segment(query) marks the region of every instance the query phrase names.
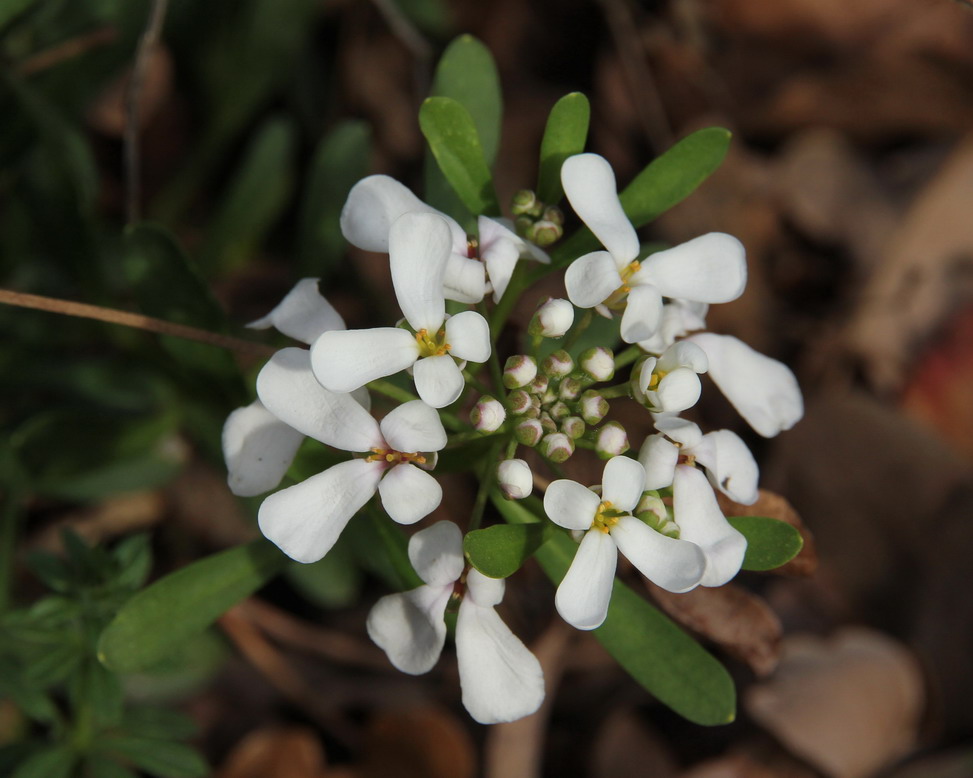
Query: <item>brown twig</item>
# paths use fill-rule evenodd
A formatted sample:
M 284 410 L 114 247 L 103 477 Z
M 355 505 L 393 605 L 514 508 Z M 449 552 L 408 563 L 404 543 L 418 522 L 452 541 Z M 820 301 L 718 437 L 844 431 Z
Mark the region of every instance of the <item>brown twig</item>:
M 270 346 L 138 314 L 82 303 L 0 289 L 0 303 L 25 308 L 96 320 L 195 341 L 258 357 L 271 357 L 277 350 Z
M 153 0 L 146 26 L 137 45 L 132 71 L 126 95 L 126 123 L 124 137 L 124 151 L 126 182 L 126 210 L 128 223 L 133 224 L 140 219 L 140 208 L 141 186 L 139 148 L 139 104 L 141 91 L 152 50 L 158 43 L 167 10 L 168 0 Z
M 30 56 L 21 62 L 16 69 L 20 76 L 27 77 L 51 68 L 61 63 L 75 58 L 93 49 L 114 42 L 117 37 L 117 30 L 113 27 L 105 26 L 47 48 Z

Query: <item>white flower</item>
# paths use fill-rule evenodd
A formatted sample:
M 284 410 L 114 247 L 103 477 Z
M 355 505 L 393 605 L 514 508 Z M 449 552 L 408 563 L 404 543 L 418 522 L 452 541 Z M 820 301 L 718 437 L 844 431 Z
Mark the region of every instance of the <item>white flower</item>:
M 483 724 L 513 721 L 536 711 L 544 697 L 543 673 L 537 659 L 501 620 L 493 607 L 501 601 L 504 591 L 504 581 L 488 578 L 471 568 L 466 575 L 466 589 L 457 616 L 455 637 L 463 704 L 475 720 Z M 370 638 L 386 652 L 391 662 L 397 669 L 410 674 L 421 674 L 430 670 L 439 658 L 446 636 L 444 611 L 464 570 L 462 535 L 456 524 L 443 521 L 415 534 L 409 541 L 409 558 L 424 585 L 406 592 L 382 597 L 368 614 L 367 627 Z
M 708 358 L 710 376 L 730 402 L 757 433 L 768 438 L 792 427 L 803 417 L 803 400 L 799 385 L 792 371 L 784 364 L 758 352 L 735 337 L 710 333 L 699 333 L 686 339 L 702 348 Z
M 607 250 L 593 252 L 576 259 L 565 273 L 565 281 L 568 297 L 577 307 L 588 308 L 603 305 L 609 308 L 624 306 L 621 323 L 621 337 L 625 342 L 633 343 L 652 338 L 659 326 L 663 311 L 663 297 L 706 303 L 728 302 L 741 295 L 746 283 L 745 249 L 735 237 L 722 233 L 709 233 L 670 249 L 653 254 L 639 262 L 640 245 L 636 231 L 625 215 L 617 194 L 613 171 L 605 159 L 595 154 L 581 154 L 566 159 L 561 172 L 562 182 L 567 198 L 578 215 Z
M 645 357 L 633 372 L 632 391 L 634 399 L 655 413 L 679 413 L 695 405 L 701 395 L 701 386 L 698 375 L 708 370 L 708 360 L 702 348 L 688 341 L 682 341 L 672 345 L 658 358 L 651 356 Z
M 439 451 L 446 445 L 446 434 L 437 412 L 418 400 L 400 405 L 378 423 L 351 395 L 331 392 L 319 385 L 310 368 L 308 351 L 291 347 L 276 353 L 257 376 L 257 393 L 264 406 L 274 417 L 301 433 L 338 449 L 369 454 L 341 463 L 265 499 L 258 512 L 258 523 L 263 534 L 292 558 L 303 563 L 317 561 L 329 551 L 349 520 L 377 491 L 389 516 L 399 523 L 412 524 L 432 512 L 440 504 L 443 492 L 436 479 L 417 466 L 426 463 L 425 453 Z
M 649 338 L 638 342 L 639 347 L 645 351 L 659 356 L 675 343 L 677 339 L 691 332 L 705 329 L 706 323 L 705 318 L 709 307 L 708 303 L 700 303 L 677 299 L 666 302 L 663 306 L 660 323 L 655 333 Z
M 533 477 L 528 463 L 522 459 L 507 459 L 500 462 L 497 469 L 497 482 L 504 496 L 508 499 L 517 500 L 526 498 L 531 494 L 533 486 Z
M 487 291 L 485 272 L 489 277 L 495 300 L 499 301 L 508 284 L 519 257 L 525 253 L 541 262 L 550 262 L 546 254 L 523 240 L 502 223 L 484 216 L 478 216 L 479 239 L 471 240 L 457 222 L 420 200 L 403 184 L 385 175 L 373 175 L 359 181 L 351 190 L 342 212 L 340 222 L 343 235 L 354 245 L 367 251 L 386 252 L 389 248 L 389 232 L 392 225 L 403 214 L 413 212 L 437 214 L 447 221 L 450 231 L 450 252 L 443 280 L 445 298 L 469 304 L 479 302 Z
M 306 278 L 299 281 L 277 306 L 265 316 L 248 324 L 247 327 L 255 329 L 265 329 L 273 327 L 284 334 L 309 345 L 322 333 L 331 330 L 342 330 L 346 329 L 344 320 L 328 301 L 319 292 L 319 278 Z
M 645 576 L 659 586 L 673 592 L 686 592 L 698 585 L 706 569 L 706 560 L 700 548 L 691 542 L 662 535 L 632 515 L 644 491 L 645 472 L 639 462 L 620 456 L 608 461 L 604 469 L 601 495 L 571 480 L 563 479 L 554 481 L 545 492 L 544 507 L 549 519 L 570 530 L 585 532 L 573 561 L 556 593 L 556 608 L 563 618 L 578 629 L 595 629 L 603 623 L 607 615 L 619 550 Z
M 405 318 L 416 334 L 397 327 L 327 332 L 317 339 L 311 349 L 311 360 L 315 374 L 323 386 L 335 392 L 351 391 L 375 379 L 412 367 L 417 392 L 422 400 L 435 408 L 444 407 L 458 399 L 466 383 L 456 359 L 483 363 L 491 354 L 489 325 L 479 313 L 468 310 L 446 319 L 443 291 L 443 276 L 450 251 L 450 230 L 443 217 L 428 213 L 406 213 L 392 225 L 389 235 L 390 266 L 397 298 Z

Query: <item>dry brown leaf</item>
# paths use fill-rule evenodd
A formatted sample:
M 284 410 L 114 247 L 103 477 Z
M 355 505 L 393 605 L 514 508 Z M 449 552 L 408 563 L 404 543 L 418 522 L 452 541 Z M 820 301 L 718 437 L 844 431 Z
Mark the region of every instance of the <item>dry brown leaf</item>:
M 783 496 L 760 488 L 757 502 L 751 505 L 745 505 L 734 502 L 721 493 L 717 494 L 720 507 L 726 516 L 764 516 L 785 522 L 799 531 L 804 542 L 801 550 L 791 561 L 771 571 L 777 574 L 805 577 L 813 574 L 818 567 L 818 560 L 814 536 L 803 522 L 797 512 Z
M 469 733 L 454 715 L 436 707 L 413 707 L 403 709 L 382 711 L 372 719 L 366 739 L 365 760 L 360 767 L 359 774 L 364 778 L 472 778 L 475 774 L 475 749 Z
M 91 544 L 103 543 L 116 537 L 151 528 L 161 521 L 165 514 L 165 502 L 160 492 L 146 491 L 130 493 L 108 498 L 97 504 L 76 512 L 65 515 L 31 540 L 31 547 L 57 552 L 62 549 L 61 530 L 69 528 Z
M 778 758 L 766 763 L 746 753 L 737 753 L 707 761 L 680 775 L 679 778 L 816 778 L 817 774 L 809 768 L 797 763 L 791 757 L 788 761 Z
M 921 671 L 914 656 L 900 643 L 881 633 L 863 628 L 846 628 L 829 640 L 805 635 L 790 636 L 783 641 L 780 666 L 774 677 L 749 689 L 743 698 L 746 711 L 793 752 L 833 778 L 863 778 L 909 752 L 915 746 L 925 696 Z
M 663 610 L 680 624 L 719 644 L 729 653 L 747 663 L 759 677 L 771 674 L 777 665 L 782 628 L 779 619 L 762 599 L 733 584 L 729 584 L 716 588 L 699 588 L 683 594 L 674 594 L 646 581 L 650 593 Z
M 325 771 L 325 753 L 316 735 L 311 729 L 300 727 L 262 729 L 250 733 L 232 750 L 217 773 L 215 778 L 322 778 L 333 773 Z
M 610 713 L 595 733 L 589 774 L 603 778 L 643 778 L 648 775 L 654 778 L 671 778 L 676 775 L 676 761 L 664 740 L 647 726 L 634 709 L 620 708 Z

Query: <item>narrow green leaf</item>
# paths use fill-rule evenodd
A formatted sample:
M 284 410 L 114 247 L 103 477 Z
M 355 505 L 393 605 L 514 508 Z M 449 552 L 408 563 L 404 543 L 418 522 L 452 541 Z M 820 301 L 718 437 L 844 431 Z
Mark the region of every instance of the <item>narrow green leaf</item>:
M 560 174 L 562 164 L 569 157 L 583 152 L 588 134 L 590 111 L 589 101 L 583 93 L 575 92 L 564 96 L 553 107 L 548 118 L 541 146 L 537 193 L 540 200 L 549 204 L 557 204 L 563 196 Z
M 320 560 L 311 564 L 291 563 L 286 568 L 285 577 L 298 591 L 311 602 L 326 609 L 333 609 L 348 606 L 356 600 L 360 592 L 363 576 L 348 538 L 343 534 L 329 552 Z
M 509 525 L 497 525 L 468 533 L 464 540 L 464 550 L 472 565 L 480 572 L 492 578 L 506 578 L 518 570 L 526 559 L 534 553 L 544 540 L 544 530 L 542 525 Z
M 124 713 L 122 727 L 127 734 L 140 737 L 177 740 L 186 739 L 194 736 L 198 730 L 196 723 L 191 717 L 178 711 L 162 708 L 136 707 L 130 709 Z
M 302 203 L 300 218 L 299 262 L 302 276 L 320 277 L 337 270 L 346 252 L 346 242 L 341 232 L 339 220 L 343 205 L 352 186 L 367 174 L 371 145 L 371 130 L 366 122 L 349 120 L 338 124 L 319 144 L 310 165 L 308 187 Z
M 786 523 L 769 517 L 753 516 L 728 517 L 728 521 L 747 538 L 747 548 L 742 567 L 747 570 L 756 571 L 770 570 L 780 566 L 794 558 L 800 551 L 803 546 L 803 539 L 798 530 Z
M 276 547 L 261 539 L 239 547 L 202 559 L 159 580 L 134 596 L 124 605 L 102 634 L 98 646 L 98 658 L 111 670 L 120 673 L 129 673 L 146 669 L 164 659 L 173 649 L 207 627 L 232 606 L 258 589 L 283 568 L 286 559 Z
M 128 768 L 121 765 L 111 757 L 103 755 L 93 755 L 85 760 L 83 775 L 92 778 L 139 778 L 138 774 Z
M 36 0 L 7 0 L 0 4 L 0 31 L 12 21 L 23 14 L 33 5 L 38 1 Z
M 731 677 L 720 663 L 665 615 L 616 579 L 606 622 L 593 633 L 609 652 L 632 677 L 664 704 L 690 721 L 703 725 L 729 724 L 735 717 L 735 691 Z M 577 547 L 566 534 L 556 532 L 535 554 L 550 579 L 559 584 L 573 560 Z M 506 501 L 496 492 L 492 495 L 493 503 L 508 522 L 514 524 L 535 524 L 544 521 L 540 501 L 533 498 L 518 502 Z
M 35 753 L 24 762 L 12 773 L 11 778 L 69 778 L 77 758 L 75 753 L 69 745 L 60 745 Z
M 499 215 L 500 211 L 492 179 L 474 123 L 467 109 L 457 101 L 443 97 L 433 97 L 426 100 L 421 107 L 419 118 L 420 126 L 440 169 L 468 210 L 473 214 Z
M 394 590 L 403 591 L 421 586 L 423 582 L 415 572 L 408 557 L 408 540 L 401 527 L 382 512 L 367 505 L 365 510 L 350 522 L 345 532 L 361 567 L 382 579 Z
M 193 748 L 184 744 L 170 741 L 131 736 L 106 736 L 96 744 L 99 750 L 120 756 L 137 767 L 154 775 L 166 778 L 199 778 L 210 774 L 210 768 L 200 754 Z

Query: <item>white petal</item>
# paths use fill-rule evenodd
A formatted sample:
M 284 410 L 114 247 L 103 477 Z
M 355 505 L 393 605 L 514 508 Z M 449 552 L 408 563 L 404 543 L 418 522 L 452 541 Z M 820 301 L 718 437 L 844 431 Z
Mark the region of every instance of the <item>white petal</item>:
M 456 650 L 463 704 L 474 720 L 483 724 L 514 721 L 535 712 L 544 699 L 544 681 L 541 667 L 537 659 L 503 622 L 493 608 L 483 608 L 467 598 L 460 605 L 456 627 Z
M 407 592 L 389 595 L 380 598 L 369 613 L 366 625 L 369 636 L 388 656 L 391 663 L 400 671 L 415 675 L 427 672 L 434 666 L 441 653 L 446 638 L 446 626 L 443 618 L 445 609 L 452 592 L 452 586 L 422 586 Z
M 639 241 L 635 230 L 622 208 L 618 196 L 614 173 L 609 163 L 601 156 L 589 153 L 572 156 L 565 161 L 561 170 L 561 179 L 566 196 L 574 210 L 621 266 L 635 259 L 639 251 Z
M 599 497 L 589 489 L 574 481 L 567 479 L 560 479 L 551 483 L 546 490 L 543 503 L 545 511 L 550 519 L 558 525 L 571 530 L 588 530 L 591 526 L 597 509 L 601 501 Z
M 381 432 L 389 446 L 396 451 L 412 453 L 438 451 L 445 447 L 447 437 L 438 412 L 419 399 L 402 404 L 391 411 L 380 422 Z
M 446 341 L 450 346 L 450 353 L 457 358 L 477 363 L 483 363 L 489 359 L 491 352 L 491 342 L 489 325 L 486 319 L 480 314 L 474 311 L 463 311 L 449 318 L 446 322 Z
M 689 541 L 665 536 L 651 528 L 637 518 L 627 516 L 621 517 L 610 533 L 619 550 L 644 576 L 657 585 L 671 592 L 679 593 L 691 590 L 699 584 L 706 569 L 706 559 L 700 547 Z
M 264 500 L 258 511 L 258 522 L 261 532 L 291 558 L 303 563 L 315 562 L 325 556 L 332 547 L 349 520 L 374 494 L 382 474 L 381 464 L 355 459 L 334 466 L 300 483 L 271 495 Z
M 646 476 L 644 490 L 657 490 L 671 485 L 679 454 L 679 448 L 661 435 L 650 435 L 645 440 L 640 450 L 638 458 L 645 470 Z
M 475 304 L 482 300 L 486 291 L 486 278 L 484 264 L 479 260 L 470 258 L 464 253 L 459 253 L 454 249 L 448 259 L 445 272 L 443 289 L 446 299 L 469 304 Z
M 591 308 L 601 303 L 624 283 L 609 253 L 600 251 L 587 254 L 575 260 L 565 271 L 564 281 L 568 298 L 577 306 L 583 308 Z
M 384 175 L 372 175 L 361 180 L 352 187 L 342 211 L 340 219 L 342 234 L 352 244 L 367 251 L 387 252 L 390 227 L 403 213 L 412 212 L 437 212 L 417 198 L 409 189 L 396 180 Z
M 663 305 L 661 295 L 656 287 L 652 285 L 642 285 L 633 287 L 628 295 L 625 309 L 622 315 L 620 333 L 623 340 L 628 343 L 634 343 L 650 338 L 657 329 L 661 320 Z
M 480 256 L 486 268 L 487 274 L 493 289 L 494 302 L 499 302 L 508 285 L 518 260 L 525 245 L 521 238 L 497 222 L 481 215 L 478 220 L 478 226 L 480 246 Z
M 593 529 L 585 534 L 568 571 L 557 590 L 555 602 L 559 615 L 577 629 L 588 630 L 598 628 L 606 618 L 611 595 L 617 561 L 617 548 L 609 534 Z
M 326 332 L 311 347 L 311 366 L 318 381 L 325 387 L 336 392 L 350 392 L 373 380 L 396 373 L 414 364 L 419 355 L 418 343 L 412 334 L 401 328 L 384 327 L 369 329 Z
M 692 422 L 673 415 L 660 415 L 655 417 L 655 426 L 658 431 L 664 434 L 671 440 L 681 445 L 685 449 L 690 449 L 699 444 L 703 437 L 702 432 L 698 425 Z
M 662 378 L 657 388 L 656 393 L 658 400 L 659 410 L 668 413 L 679 413 L 694 406 L 697 402 L 701 394 L 701 384 L 696 372 L 687 367 L 680 367 L 670 372 Z
M 747 275 L 745 252 L 743 245 L 735 237 L 722 233 L 709 233 L 670 249 L 653 254 L 642 261 L 642 267 L 664 296 L 708 303 L 721 303 L 733 300 L 741 295 L 746 285 Z
M 413 375 L 417 393 L 422 400 L 434 408 L 442 408 L 456 401 L 459 397 L 465 385 L 465 380 L 452 355 L 445 355 L 421 358 L 414 364 Z
M 463 548 L 463 535 L 458 526 L 451 521 L 440 521 L 416 533 L 411 537 L 408 546 L 408 553 L 410 561 L 420 578 L 427 584 L 435 586 L 443 586 L 450 585 L 461 577 L 465 563 Z
M 275 488 L 280 482 L 293 460 L 304 438 L 303 434 L 280 420 L 272 414 L 257 400 L 248 406 L 236 409 L 227 418 L 222 431 L 222 449 L 228 472 L 228 486 L 233 494 L 246 497 L 257 495 Z
M 378 489 L 383 506 L 390 517 L 399 524 L 413 524 L 425 517 L 438 507 L 442 500 L 442 489 L 437 480 L 428 473 L 411 464 L 404 463 L 395 466 L 389 470 L 379 484 Z
M 434 335 L 442 325 L 445 317 L 445 302 L 443 286 L 447 262 L 452 251 L 452 237 L 447 222 L 440 215 L 425 213 L 407 213 L 393 223 L 389 237 L 390 266 L 393 284 L 400 307 L 407 321 L 417 331 L 423 329 Z
M 505 580 L 501 578 L 491 578 L 479 572 L 474 567 L 468 571 L 466 582 L 467 590 L 466 596 L 470 598 L 480 607 L 491 608 L 501 602 L 505 591 Z
M 257 393 L 264 406 L 277 418 L 304 434 L 328 445 L 348 451 L 367 451 L 382 442 L 377 423 L 350 395 L 330 391 L 321 386 L 311 371 L 309 351 L 299 348 L 286 348 L 275 353 L 258 374 L 256 385 Z
M 704 586 L 720 586 L 732 579 L 740 569 L 745 554 L 747 543 L 745 537 L 727 522 L 718 505 L 712 487 L 704 474 L 694 467 L 682 465 L 676 468 L 673 484 L 674 518 L 680 529 L 680 538 L 694 543 L 701 547 L 707 559 L 706 571 L 700 583 Z
M 607 461 L 604 469 L 602 485 L 602 499 L 611 502 L 613 509 L 629 513 L 638 503 L 644 490 L 645 471 L 642 465 L 636 460 L 623 456 L 616 456 Z
M 792 427 L 803 415 L 803 401 L 799 385 L 793 373 L 787 366 L 756 351 L 735 337 L 701 333 L 687 338 L 706 351 L 709 362 L 709 374 L 729 401 L 757 433 L 765 437 L 772 437 Z
M 682 340 L 667 348 L 659 360 L 659 366 L 662 371 L 669 372 L 679 367 L 688 367 L 698 374 L 708 371 L 708 358 L 701 347 L 689 340 Z
M 746 505 L 754 504 L 758 497 L 759 468 L 750 450 L 737 434 L 729 430 L 718 430 L 705 435 L 702 443 L 693 449 L 697 462 L 707 469 L 712 484 L 735 502 Z
M 251 329 L 265 329 L 272 326 L 282 333 L 310 345 L 321 333 L 331 330 L 345 330 L 345 323 L 343 319 L 333 307 L 320 293 L 317 278 L 307 278 L 301 280 L 268 315 L 247 325 Z
M 367 411 L 370 411 L 371 407 L 371 399 L 366 385 L 350 392 L 353 399 Z

